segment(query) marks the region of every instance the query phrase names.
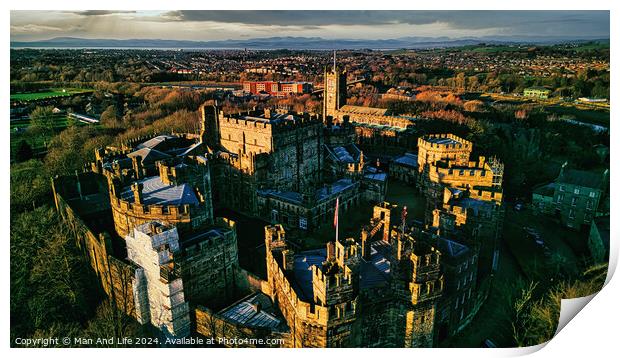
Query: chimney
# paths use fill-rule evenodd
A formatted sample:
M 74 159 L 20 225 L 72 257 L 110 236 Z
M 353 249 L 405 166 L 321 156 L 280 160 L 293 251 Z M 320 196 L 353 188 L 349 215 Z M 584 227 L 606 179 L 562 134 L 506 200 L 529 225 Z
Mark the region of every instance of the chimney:
M 136 183 L 138 182 L 131 184 L 131 189 L 133 193 L 135 202 L 137 204 L 142 204 L 144 203 L 142 189 L 143 191 L 143 184 L 141 183 Z
M 261 312 L 262 306 L 261 308 L 261 303 L 259 302 L 257 302 L 252 304 L 254 311 L 257 313 Z
M 271 109 L 269 108 L 265 108 L 264 111 L 264 115 L 265 119 L 270 119 L 271 117 Z

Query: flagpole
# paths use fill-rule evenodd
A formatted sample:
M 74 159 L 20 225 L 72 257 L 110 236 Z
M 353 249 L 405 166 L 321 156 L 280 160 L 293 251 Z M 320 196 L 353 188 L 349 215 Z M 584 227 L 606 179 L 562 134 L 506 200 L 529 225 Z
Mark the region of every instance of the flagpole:
M 336 232 L 336 242 L 338 242 L 339 228 L 338 212 L 339 210 L 339 197 L 337 197 L 335 210 L 334 217 L 334 224 Z

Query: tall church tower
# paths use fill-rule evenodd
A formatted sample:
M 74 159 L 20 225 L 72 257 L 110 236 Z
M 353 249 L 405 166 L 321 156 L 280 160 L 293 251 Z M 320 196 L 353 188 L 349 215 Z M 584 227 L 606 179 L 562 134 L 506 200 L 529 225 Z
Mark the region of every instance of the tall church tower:
M 323 120 L 326 121 L 327 116 L 331 116 L 335 118 L 338 110 L 344 105 L 346 104 L 347 90 L 347 79 L 346 70 L 340 71 L 336 65 L 336 53 L 334 50 L 334 63 L 331 71 L 328 71 L 325 67 L 324 78 L 324 91 L 323 96 L 324 100 L 323 107 Z

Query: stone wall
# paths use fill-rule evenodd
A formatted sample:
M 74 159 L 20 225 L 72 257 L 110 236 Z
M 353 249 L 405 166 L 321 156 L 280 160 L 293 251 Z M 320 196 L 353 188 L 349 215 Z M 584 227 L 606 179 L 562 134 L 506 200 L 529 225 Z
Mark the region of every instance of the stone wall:
M 220 234 L 224 235 L 202 240 L 197 244 L 189 246 L 183 245 L 182 252 L 176 259 L 180 267 L 187 299 L 194 302 L 207 302 L 216 306 L 234 297 L 235 279 L 234 269 L 238 266 L 238 258 L 236 230 L 234 221 L 226 219 L 218 218 L 216 228 L 221 228 Z
M 52 180 L 52 186 L 57 210 L 64 222 L 75 236 L 76 244 L 84 253 L 88 259 L 92 268 L 99 280 L 99 284 L 103 290 L 117 306 L 121 310 L 130 316 L 135 317 L 136 313 L 133 292 L 133 287 L 136 281 L 136 266 L 119 258 L 114 257 L 114 251 L 112 239 L 106 232 L 100 232 L 88 226 L 70 205 L 63 194 L 71 195 L 75 182 L 74 176 L 67 177 L 57 177 Z M 79 175 L 96 181 L 93 173 L 83 173 Z

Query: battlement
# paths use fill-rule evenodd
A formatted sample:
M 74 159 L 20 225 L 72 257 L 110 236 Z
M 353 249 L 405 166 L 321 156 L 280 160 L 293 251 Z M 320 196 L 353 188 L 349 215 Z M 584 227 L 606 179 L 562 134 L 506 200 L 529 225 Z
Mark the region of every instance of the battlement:
M 427 273 L 433 271 L 438 271 L 440 267 L 441 252 L 433 246 L 427 245 L 416 245 L 414 248 L 410 258 L 414 266 L 414 275 L 416 276 L 423 273 Z
M 411 282 L 409 285 L 409 289 L 411 293 L 411 303 L 414 305 L 422 304 L 428 302 L 432 302 L 440 298 L 443 292 L 444 288 L 444 281 L 443 276 L 436 280 L 421 282 Z
M 453 134 L 447 134 L 431 134 L 423 136 L 418 139 L 418 146 L 422 148 L 435 149 L 449 151 L 457 149 L 459 150 L 463 149 L 472 151 L 473 145 L 471 142 L 457 136 Z
M 112 207 L 120 210 L 128 214 L 143 214 L 160 215 L 169 219 L 172 218 L 180 218 L 185 217 L 189 218 L 191 211 L 191 207 L 189 204 L 177 205 L 173 204 L 161 205 L 154 204 L 150 205 L 139 204 L 129 201 L 114 197 L 112 197 L 111 200 Z
M 328 306 L 352 299 L 354 295 L 354 280 L 352 270 L 347 266 L 341 267 L 336 262 L 328 261 L 323 263 L 322 267 L 312 266 L 312 284 L 314 296 L 314 302 L 319 305 Z
M 321 118 L 316 114 L 291 112 L 286 110 L 275 110 L 274 114 L 271 109 L 265 109 L 262 115 L 259 111 L 253 110 L 219 117 L 220 126 L 229 125 L 227 126 L 244 127 L 254 130 L 258 128 L 269 129 L 273 131 L 278 130 L 288 130 L 300 128 L 310 125 L 322 123 Z

